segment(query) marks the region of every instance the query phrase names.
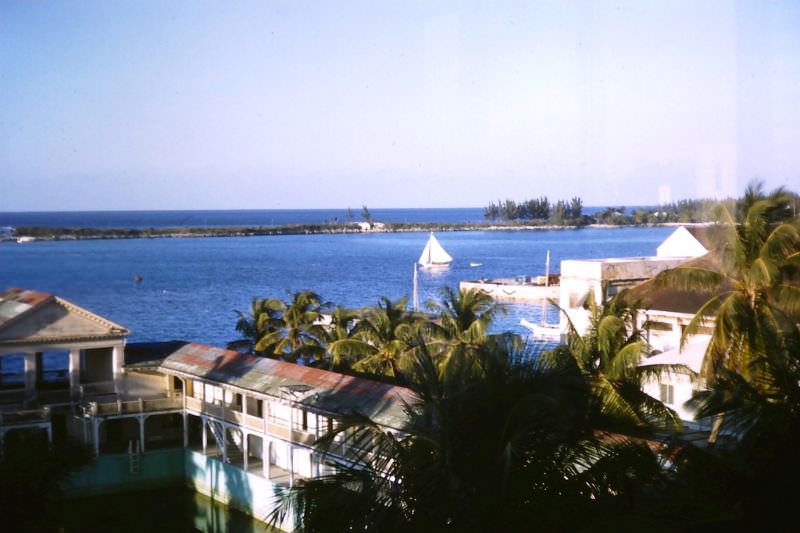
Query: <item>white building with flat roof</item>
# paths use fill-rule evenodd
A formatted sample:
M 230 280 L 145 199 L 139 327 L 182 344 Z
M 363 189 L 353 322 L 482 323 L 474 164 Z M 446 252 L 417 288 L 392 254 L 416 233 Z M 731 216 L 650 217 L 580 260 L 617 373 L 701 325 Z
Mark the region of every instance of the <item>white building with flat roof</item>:
M 662 271 L 679 266 L 691 257 L 685 257 L 644 257 L 577 260 L 565 260 L 561 262 L 561 270 L 559 304 L 562 310 L 560 326 L 563 333 L 567 331 L 567 320 L 571 321 L 578 332 L 583 334 L 589 327 L 590 311 L 583 307 L 590 294 L 594 297 L 595 302 L 602 305 L 622 291 L 635 286 L 652 278 Z

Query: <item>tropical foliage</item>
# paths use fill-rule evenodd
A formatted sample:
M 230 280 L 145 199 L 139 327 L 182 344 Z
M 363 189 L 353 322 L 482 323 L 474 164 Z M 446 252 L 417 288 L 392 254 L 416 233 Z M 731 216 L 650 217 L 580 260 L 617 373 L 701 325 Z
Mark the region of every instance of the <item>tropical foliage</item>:
M 773 199 L 765 198 L 752 203 L 740 224 L 736 224 L 728 211 L 722 207 L 718 213 L 721 225 L 712 259 L 666 271 L 658 276 L 656 283 L 708 294 L 709 298 L 685 330 L 684 337 L 695 334 L 706 321 L 713 318 L 713 333 L 701 375 L 712 388 L 719 378 L 732 371 L 763 393 L 769 393 L 782 383 L 779 374 L 793 366 L 786 359 L 796 347 L 797 324 L 800 319 L 800 288 L 797 283 L 800 243 L 797 221 L 769 223 L 779 207 Z
M 800 445 L 800 279 L 798 272 L 800 241 L 797 219 L 790 216 L 791 196 L 779 189 L 768 196 L 757 186 L 748 188 L 738 224 L 727 209 L 719 208 L 718 215 L 720 229 L 712 260 L 662 273 L 657 280 L 662 284 L 709 293 L 709 299 L 686 329 L 685 336 L 693 334 L 705 320 L 714 320 L 714 328 L 701 373 L 705 389 L 695 395 L 692 401 L 700 417 L 715 421 L 709 441 L 715 443 L 721 433 L 738 440 L 732 450 L 723 450 L 709 461 L 708 475 L 728 478 L 732 489 L 726 497 L 737 509 L 741 522 L 751 527 L 772 529 L 782 527 L 791 512 L 781 503 L 785 495 L 793 492 L 800 472 L 800 463 L 796 451 Z
M 407 355 L 414 347 L 415 330 L 414 320 L 407 310 L 407 297 L 394 302 L 384 296 L 375 307 L 365 309 L 347 336 L 336 340 L 328 346 L 334 366 L 341 369 L 351 368 L 356 371 L 370 374 L 385 375 L 391 377 L 399 377 Z
M 518 336 L 491 333 L 492 320 L 501 309 L 482 293 L 445 290 L 440 301 L 428 304 L 429 315 L 407 312 L 407 300 L 381 299 L 376 306 L 357 311 L 336 310 L 322 335 L 300 337 L 314 349 L 326 349 L 326 362 L 339 370 L 375 375 L 409 387 L 415 399 L 406 405 L 407 425 L 388 429 L 355 412 L 346 415 L 315 445 L 336 467 L 323 477 L 303 480 L 282 491 L 274 520 L 292 514 L 300 531 L 438 531 L 622 529 L 692 530 L 702 528 L 779 529 L 793 516 L 784 499 L 793 493 L 800 474 L 800 288 L 800 226 L 792 214 L 794 196 L 780 189 L 767 194 L 758 183 L 751 185 L 741 200 L 716 206 L 715 247 L 709 255 L 657 276 L 657 285 L 708 294 L 708 300 L 684 331 L 685 338 L 713 325 L 709 347 L 692 402 L 700 419 L 714 422 L 709 446 L 697 446 L 682 437 L 682 424 L 671 409 L 643 392 L 642 385 L 652 372 L 673 372 L 671 368 L 638 365 L 650 350 L 639 318 L 640 304 L 623 293 L 601 306 L 588 297 L 589 328 L 583 333 L 570 326 L 566 342 L 548 352 L 534 352 Z M 259 334 L 259 320 L 248 320 L 237 330 Z M 262 336 L 253 347 L 267 347 Z M 260 313 L 271 317 L 269 305 Z
M 342 436 L 347 457 L 334 474 L 302 481 L 283 494 L 280 506 L 273 517 L 277 520 L 293 512 L 300 531 L 448 531 L 525 530 L 530 528 L 571 530 L 611 518 L 614 513 L 627 513 L 627 519 L 635 517 L 634 495 L 647 479 L 659 478 L 659 460 L 650 448 L 632 440 L 595 433 L 587 423 L 591 393 L 582 380 L 545 370 L 533 362 L 521 364 L 518 344 L 509 338 L 493 337 L 469 355 L 475 359 L 470 371 L 449 375 L 453 367 L 441 367 L 422 342 L 414 355 L 407 381 L 418 399 L 407 407 L 409 423 L 403 432 L 392 432 L 355 413 L 317 444 L 321 451 L 342 451 Z
M 312 291 L 302 291 L 295 294 L 289 303 L 274 298 L 253 300 L 250 317 L 237 310 L 239 317 L 235 329 L 242 334 L 242 338 L 228 343 L 229 348 L 248 350 L 260 355 L 273 357 L 292 362 L 322 360 L 326 353 L 326 342 L 328 331 L 323 324 L 323 312 L 328 308 L 328 304 L 321 301 L 319 295 Z
M 591 293 L 585 304 L 590 313 L 588 332 L 583 335 L 579 334 L 570 322 L 566 343 L 543 355 L 543 360 L 548 367 L 572 374 L 584 381 L 591 391 L 598 416 L 597 426 L 630 434 L 647 433 L 654 429 L 679 431 L 682 423 L 674 412 L 659 401 L 645 393 L 642 387 L 646 379 L 671 370 L 654 366 L 637 366 L 648 351 L 643 330 L 638 327 L 637 320 L 640 303 L 628 301 L 623 293 L 603 306 L 598 305 Z
M 573 197 L 570 201 L 558 200 L 555 204 L 551 204 L 547 197 L 527 200 L 518 203 L 510 199 L 500 200 L 496 203 L 492 202 L 484 208 L 484 218 L 495 220 L 502 219 L 507 221 L 520 220 L 529 220 L 550 221 L 555 224 L 579 222 L 582 218 L 583 203 L 579 197 Z

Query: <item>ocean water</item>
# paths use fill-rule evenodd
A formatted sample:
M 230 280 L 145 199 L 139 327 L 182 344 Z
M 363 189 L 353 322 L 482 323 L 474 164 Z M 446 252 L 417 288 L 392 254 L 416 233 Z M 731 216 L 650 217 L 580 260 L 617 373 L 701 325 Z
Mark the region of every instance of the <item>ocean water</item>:
M 54 293 L 131 329 L 130 342 L 180 339 L 222 346 L 235 337 L 236 310 L 247 311 L 253 297 L 276 297 L 288 299 L 293 292 L 311 288 L 327 301 L 352 308 L 375 304 L 382 295 L 395 299 L 411 294 L 413 266 L 428 238 L 426 233 L 306 235 L 216 238 L 66 241 L 22 243 L 0 242 L 0 288 L 19 287 Z M 557 273 L 562 259 L 655 255 L 656 247 L 674 230 L 670 228 L 586 228 L 574 230 L 445 232 L 436 234 L 444 248 L 455 258 L 450 268 L 439 272 L 419 271 L 420 301 L 438 299 L 444 286 L 457 288 L 459 280 L 543 274 L 547 250 L 551 251 L 551 272 Z M 526 332 L 518 325 L 521 318 L 538 321 L 543 306 L 515 304 L 495 323 L 495 331 Z M 549 320 L 557 321 L 557 310 L 547 310 Z M 133 281 L 136 274 L 144 278 L 140 284 Z M 470 262 L 483 263 L 479 268 L 469 267 Z

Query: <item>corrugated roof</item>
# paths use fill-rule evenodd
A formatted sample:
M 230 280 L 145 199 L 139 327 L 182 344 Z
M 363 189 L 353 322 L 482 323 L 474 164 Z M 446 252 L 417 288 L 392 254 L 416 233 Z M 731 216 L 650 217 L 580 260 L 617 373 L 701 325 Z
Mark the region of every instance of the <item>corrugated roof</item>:
M 162 370 L 173 371 L 276 397 L 289 399 L 322 411 L 341 414 L 360 413 L 387 427 L 402 429 L 408 424 L 403 402 L 413 402 L 414 393 L 406 388 L 333 372 L 194 343 L 189 343 L 165 358 L 161 365 Z

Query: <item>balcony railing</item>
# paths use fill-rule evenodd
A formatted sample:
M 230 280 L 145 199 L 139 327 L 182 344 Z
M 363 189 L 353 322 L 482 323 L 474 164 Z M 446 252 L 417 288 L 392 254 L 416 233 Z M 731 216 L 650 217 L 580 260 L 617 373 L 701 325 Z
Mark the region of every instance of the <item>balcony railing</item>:
M 292 441 L 297 442 L 302 444 L 311 445 L 316 441 L 316 435 L 307 432 L 302 430 L 292 430 Z
M 245 417 L 241 412 L 230 409 L 225 409 L 224 416 L 225 420 L 241 425 L 244 425 L 245 421 Z
M 13 389 L 0 390 L 0 403 L 19 403 L 25 400 L 25 388 L 15 388 Z
M 266 421 L 261 417 L 243 413 L 230 406 L 223 407 L 219 404 L 205 402 L 198 398 L 186 396 L 186 408 L 193 411 L 222 419 L 228 422 L 266 433 L 274 437 L 307 445 L 311 445 L 316 441 L 317 437 L 314 431 L 303 430 L 298 424 L 290 428 L 289 420 L 269 416 Z
M 50 420 L 51 412 L 49 406 L 39 409 L 16 410 L 14 411 L 0 412 L 0 426 L 24 425 L 28 424 L 46 422 Z
M 109 394 L 115 393 L 115 382 L 112 380 L 108 381 L 85 383 L 80 385 L 80 393 L 81 397 Z
M 99 402 L 95 401 L 86 403 L 81 406 L 84 416 L 102 416 L 132 414 L 150 412 L 167 411 L 181 409 L 183 405 L 181 394 L 176 394 L 167 397 L 146 399 L 141 399 L 125 401 L 119 400 L 108 402 Z
M 263 431 L 265 427 L 265 423 L 263 418 L 252 415 L 247 414 L 245 417 L 245 425 L 249 428 Z

